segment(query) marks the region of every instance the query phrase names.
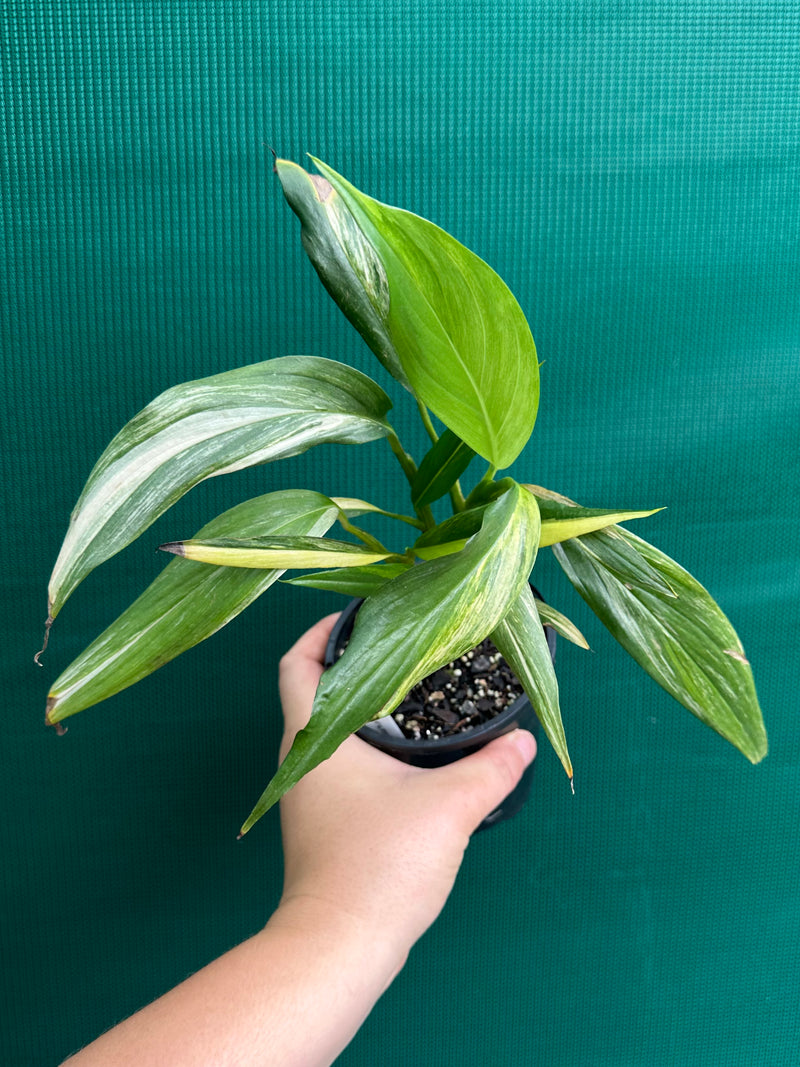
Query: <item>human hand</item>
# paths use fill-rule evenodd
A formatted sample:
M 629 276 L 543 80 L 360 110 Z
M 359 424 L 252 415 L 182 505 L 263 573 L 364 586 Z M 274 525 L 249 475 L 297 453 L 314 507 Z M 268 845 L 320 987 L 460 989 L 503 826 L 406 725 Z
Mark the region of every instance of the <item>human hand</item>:
M 473 755 L 442 768 L 426 770 L 408 766 L 352 736 L 281 799 L 285 862 L 284 893 L 279 907 L 263 929 L 82 1050 L 70 1063 L 125 1065 L 255 1063 L 285 1067 L 327 1067 L 338 1056 L 405 961 L 411 946 L 438 915 L 451 889 L 472 831 L 512 790 L 536 752 L 533 736 L 518 730 L 495 740 Z M 282 756 L 308 719 L 321 673 L 324 650 L 336 616 L 332 614 L 312 627 L 281 660 L 280 687 L 285 719 Z
M 399 969 L 411 946 L 439 914 L 451 890 L 472 831 L 509 794 L 536 753 L 534 736 L 521 730 L 500 737 L 472 755 L 439 769 L 420 769 L 403 763 L 352 736 L 331 757 L 308 774 L 285 795 L 280 804 L 285 858 L 284 903 L 305 899 L 346 914 L 370 935 L 392 938 Z M 330 615 L 306 632 L 280 661 L 280 690 L 286 724 L 280 757 L 285 756 L 297 732 L 308 722 L 314 695 L 323 671 L 322 658 L 336 615 Z

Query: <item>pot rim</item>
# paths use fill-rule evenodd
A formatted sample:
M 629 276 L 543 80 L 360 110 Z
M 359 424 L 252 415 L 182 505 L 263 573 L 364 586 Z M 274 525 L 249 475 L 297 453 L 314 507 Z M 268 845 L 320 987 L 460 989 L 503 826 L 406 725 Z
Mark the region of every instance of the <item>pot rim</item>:
M 512 731 L 518 724 L 516 720 L 530 707 L 530 702 L 524 691 L 505 709 L 489 720 L 467 730 L 444 737 L 429 739 L 416 739 L 405 737 L 391 737 L 370 728 L 372 723 L 381 720 L 372 720 L 356 731 L 357 735 L 388 752 L 395 751 L 430 756 L 468 750 L 482 745 L 493 738 Z M 346 605 L 334 626 L 325 649 L 324 662 L 326 669 L 336 662 L 336 653 L 342 632 L 352 628 L 352 620 L 365 598 L 355 598 Z M 552 659 L 555 659 L 556 634 L 552 627 L 544 626 Z M 531 587 L 537 599 L 544 599 L 532 585 Z

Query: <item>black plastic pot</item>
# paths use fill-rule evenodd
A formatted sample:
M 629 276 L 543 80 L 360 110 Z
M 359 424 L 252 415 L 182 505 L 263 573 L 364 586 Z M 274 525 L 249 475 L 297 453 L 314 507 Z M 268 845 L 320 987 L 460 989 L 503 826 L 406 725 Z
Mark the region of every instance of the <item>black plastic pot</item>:
M 358 731 L 358 736 L 368 743 L 404 762 L 419 767 L 439 767 L 453 762 L 478 750 L 495 738 L 519 728 L 538 734 L 538 719 L 526 695 L 522 694 L 503 712 L 484 724 L 454 736 L 440 739 L 416 740 L 388 734 L 386 719 L 368 723 Z M 522 808 L 530 792 L 533 769 L 533 763 L 526 769 L 518 785 L 495 810 L 484 819 L 477 829 L 482 830 L 511 818 Z M 325 667 L 331 667 L 349 639 L 362 599 L 355 599 L 348 604 L 332 630 L 325 653 Z M 552 627 L 544 627 L 551 658 L 555 660 L 556 634 Z M 534 595 L 541 600 L 540 594 L 534 589 Z

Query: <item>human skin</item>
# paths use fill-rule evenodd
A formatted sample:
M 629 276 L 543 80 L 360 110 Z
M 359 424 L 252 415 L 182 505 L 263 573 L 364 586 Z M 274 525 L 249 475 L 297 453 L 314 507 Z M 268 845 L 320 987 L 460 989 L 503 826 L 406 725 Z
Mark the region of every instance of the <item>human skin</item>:
M 352 736 L 331 757 L 303 778 L 280 802 L 286 877 L 281 902 L 264 929 L 104 1035 L 67 1061 L 74 1067 L 164 1066 L 324 1067 L 334 1062 L 403 965 L 412 946 L 438 916 L 451 890 L 472 832 L 515 786 L 536 751 L 531 734 L 515 730 L 456 763 L 434 770 L 409 767 Z M 330 615 L 306 632 L 281 660 L 279 681 L 285 724 L 281 755 L 285 755 L 296 733 L 306 724 L 322 670 L 323 652 L 337 615 Z

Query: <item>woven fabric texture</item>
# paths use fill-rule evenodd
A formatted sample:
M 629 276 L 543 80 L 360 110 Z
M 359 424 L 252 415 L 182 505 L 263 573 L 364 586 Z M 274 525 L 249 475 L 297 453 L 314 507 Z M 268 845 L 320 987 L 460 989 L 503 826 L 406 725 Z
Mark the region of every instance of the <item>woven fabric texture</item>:
M 281 892 L 280 840 L 274 812 L 238 845 L 235 832 L 272 771 L 280 728 L 274 667 L 287 644 L 337 599 L 279 587 L 209 642 L 103 706 L 82 713 L 61 740 L 41 725 L 47 682 L 132 599 L 160 566 L 152 547 L 185 535 L 244 496 L 295 485 L 399 506 L 401 487 L 389 468 L 376 476 L 378 448 L 324 450 L 199 486 L 143 538 L 86 580 L 57 620 L 43 670 L 36 670 L 48 576 L 74 502 L 95 459 L 116 430 L 158 392 L 177 382 L 286 353 L 312 353 L 351 362 L 386 384 L 386 377 L 318 285 L 271 170 L 270 145 L 285 158 L 322 157 L 367 192 L 433 219 L 484 257 L 509 282 L 529 317 L 543 363 L 540 425 L 512 472 L 594 506 L 668 507 L 639 531 L 698 575 L 732 617 L 753 662 L 771 741 L 771 755 L 756 769 L 670 700 L 625 657 L 546 560 L 540 585 L 586 632 L 594 652 L 560 647 L 557 664 L 577 786 L 573 798 L 551 751 L 540 753 L 531 803 L 520 816 L 473 841 L 451 901 L 340 1061 L 346 1067 L 496 1067 L 787 1066 L 799 1063 L 800 745 L 796 724 L 800 590 L 796 531 L 800 433 L 800 7 L 795 0 L 399 0 L 302 3 L 277 0 L 4 0 L 0 5 L 0 338 L 2 345 L 3 772 L 0 1062 L 8 1067 L 54 1063 L 260 926 Z M 398 423 L 418 448 L 412 419 Z

